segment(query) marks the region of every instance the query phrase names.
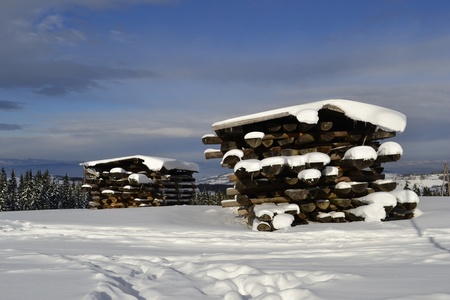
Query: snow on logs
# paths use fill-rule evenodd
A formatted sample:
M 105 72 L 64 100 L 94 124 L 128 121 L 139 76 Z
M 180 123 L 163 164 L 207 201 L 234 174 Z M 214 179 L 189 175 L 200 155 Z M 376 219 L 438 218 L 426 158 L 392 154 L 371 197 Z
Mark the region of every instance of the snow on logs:
M 192 174 L 199 171 L 198 165 L 194 163 L 186 162 L 174 159 L 137 155 L 132 156 L 86 162 L 81 164 L 84 168 L 84 182 L 83 187 L 90 191 L 91 197 L 90 207 L 95 208 L 114 208 L 148 206 L 173 205 L 178 204 L 190 204 L 195 194 L 197 188 Z
M 205 151 L 205 159 L 221 159 L 221 165 L 234 171 L 230 178 L 234 183 L 234 188 L 227 189 L 227 195 L 234 198 L 221 202 L 224 207 L 237 206 L 239 214 L 247 217 L 249 225 L 256 230 L 269 231 L 301 224 L 306 224 L 310 221 L 319 222 L 337 222 L 405 219 L 413 217 L 419 198 L 412 192 L 399 193 L 395 190 L 397 185 L 395 181 L 385 179 L 382 163 L 398 161 L 404 152 L 399 143 L 382 141 L 388 138 L 395 137 L 397 132 L 403 132 L 406 126 L 406 117 L 399 112 L 386 108 L 354 101 L 339 99 L 332 99 L 303 104 L 230 119 L 212 124 L 212 128 L 215 133 L 203 136 L 202 140 L 205 145 L 219 145 L 218 149 L 209 149 Z M 283 211 L 286 205 L 291 205 L 289 211 Z

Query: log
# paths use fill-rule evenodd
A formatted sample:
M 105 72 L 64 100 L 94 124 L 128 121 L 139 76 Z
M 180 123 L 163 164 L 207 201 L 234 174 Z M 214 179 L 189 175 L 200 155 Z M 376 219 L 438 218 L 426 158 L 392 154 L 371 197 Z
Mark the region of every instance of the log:
M 381 180 L 383 181 L 375 181 L 371 183 L 372 189 L 373 187 L 375 191 L 380 191 L 389 192 L 395 190 L 396 186 L 397 188 L 397 183 L 394 181 L 385 181 Z
M 351 199 L 337 198 L 331 198 L 333 199 L 329 199 L 331 204 L 333 204 L 337 207 L 343 209 L 345 209 L 351 206 Z
M 331 215 L 328 213 L 318 212 L 314 212 L 313 214 L 312 212 L 312 216 L 317 222 L 324 223 L 331 223 L 333 219 Z
M 236 195 L 235 198 L 236 202 L 240 204 L 242 206 L 249 206 L 253 204 L 251 200 L 250 200 L 248 196 L 244 195 Z
M 305 189 L 289 189 L 285 190 L 285 195 L 287 196 L 294 201 L 298 201 L 307 199 L 309 195 L 309 191 Z
M 316 208 L 316 204 L 312 202 L 308 203 L 301 204 L 299 205 L 300 209 L 301 212 L 305 213 L 309 213 L 313 212 Z
M 250 199 L 252 203 L 253 204 L 272 203 L 289 203 L 290 201 L 291 200 L 287 197 L 285 197 L 281 196 L 281 197 L 260 198 L 252 198 Z
M 368 186 L 368 182 L 352 182 L 351 184 L 351 188 L 354 193 L 362 193 L 366 191 L 367 191 Z
M 223 154 L 222 151 L 218 150 L 208 150 L 210 151 L 205 151 L 204 156 L 205 154 L 205 159 L 212 159 L 223 158 Z
M 266 177 L 268 178 L 272 178 L 277 176 L 281 173 L 282 173 L 285 167 L 285 165 L 277 164 L 279 165 L 275 165 L 263 166 L 261 169 L 261 174 Z
M 282 126 L 282 124 L 269 121 L 266 124 L 266 128 L 268 131 L 269 132 L 277 132 L 281 130 Z
M 221 201 L 221 205 L 223 208 L 230 207 L 239 207 L 241 206 L 240 203 L 239 203 L 234 199 L 226 199 L 228 200 L 223 200 Z
M 262 145 L 267 148 L 271 147 L 273 145 L 274 141 L 273 139 L 263 139 L 262 141 Z
M 290 156 L 299 155 L 299 151 L 296 149 L 281 149 L 280 154 L 282 156 Z
M 394 154 L 392 155 L 388 155 L 378 156 L 376 161 L 381 163 L 392 162 L 398 161 L 401 157 L 401 154 Z
M 238 149 L 237 143 L 233 141 L 229 141 L 225 142 L 222 142 L 220 148 L 221 152 L 225 153 L 230 150 L 237 149 Z
M 279 146 L 284 146 L 289 145 L 293 143 L 295 139 L 294 137 L 289 137 L 289 138 L 278 140 L 277 142 Z
M 220 137 L 211 135 L 205 135 L 202 139 L 203 144 L 207 145 L 212 144 L 220 144 L 222 143 L 222 139 Z
M 324 142 L 328 142 L 334 139 L 334 137 L 335 137 L 333 132 L 324 132 L 326 133 L 321 133 L 319 136 L 319 141 Z
M 234 188 L 230 188 L 232 187 L 226 189 L 226 196 L 228 197 L 237 196 L 235 195 L 240 195 L 239 191 Z
M 290 185 L 294 185 L 298 183 L 299 181 L 298 177 L 284 177 L 283 179 L 286 184 Z
M 343 159 L 337 164 L 343 168 L 349 168 L 353 167 L 359 170 L 361 170 L 369 167 L 374 163 L 374 159 L 349 159 L 345 160 Z
M 318 123 L 318 127 L 320 131 L 329 131 L 333 126 L 333 122 L 331 121 L 322 121 Z
M 311 124 L 300 122 L 298 124 L 298 128 L 300 132 L 306 132 L 313 128 L 316 124 Z
M 284 123 L 282 126 L 285 131 L 291 132 L 296 130 L 298 125 L 297 123 Z
M 310 134 L 301 134 L 298 139 L 295 140 L 295 144 L 299 146 L 311 143 L 313 143 L 315 140 L 314 136 Z
M 269 223 L 265 222 L 260 222 L 257 226 L 257 230 L 260 231 L 273 231 L 273 229 Z
M 330 200 L 326 199 L 322 199 L 320 200 L 316 200 L 315 203 L 318 210 L 325 211 L 329 208 L 330 204 Z

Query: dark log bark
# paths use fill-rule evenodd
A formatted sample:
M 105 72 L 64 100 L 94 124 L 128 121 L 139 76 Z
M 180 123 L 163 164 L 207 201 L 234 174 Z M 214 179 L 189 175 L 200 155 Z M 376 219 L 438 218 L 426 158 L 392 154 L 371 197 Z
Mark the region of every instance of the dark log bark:
M 266 177 L 268 178 L 272 178 L 277 176 L 281 173 L 282 173 L 285 167 L 285 165 L 272 165 L 268 166 L 263 166 L 261 169 L 261 174 Z
M 288 132 L 291 132 L 296 130 L 298 125 L 297 123 L 286 123 L 282 125 L 283 129 Z
M 325 211 L 329 208 L 330 204 L 330 200 L 326 199 L 322 199 L 320 200 L 316 200 L 315 203 L 318 210 Z
M 318 123 L 318 127 L 320 131 L 329 131 L 333 126 L 333 122 L 331 121 L 322 121 Z
M 224 153 L 225 153 L 230 150 L 237 149 L 238 149 L 236 142 L 232 141 L 228 141 L 226 142 L 222 142 L 221 144 L 221 148 L 220 150 Z
M 307 199 L 309 195 L 309 191 L 305 189 L 287 189 L 289 190 L 285 190 L 285 194 L 291 199 L 294 201 L 298 201 Z
M 299 137 L 295 142 L 295 144 L 300 146 L 303 145 L 309 144 L 314 142 L 315 140 L 314 136 L 310 134 L 303 134 L 299 136 Z
M 299 122 L 298 127 L 299 131 L 302 132 L 306 132 L 313 128 L 316 124 L 309 124 L 301 122 Z
M 312 202 L 308 203 L 301 204 L 299 205 L 301 212 L 308 214 L 309 213 L 313 212 L 316 208 L 316 204 Z
M 401 154 L 393 154 L 395 155 L 390 155 L 378 156 L 376 161 L 379 162 L 384 163 L 389 162 L 393 162 L 397 161 L 401 158 Z
M 332 205 L 333 204 L 339 208 L 344 209 L 348 208 L 351 204 L 351 199 L 337 198 L 331 198 L 333 199 L 329 199 Z

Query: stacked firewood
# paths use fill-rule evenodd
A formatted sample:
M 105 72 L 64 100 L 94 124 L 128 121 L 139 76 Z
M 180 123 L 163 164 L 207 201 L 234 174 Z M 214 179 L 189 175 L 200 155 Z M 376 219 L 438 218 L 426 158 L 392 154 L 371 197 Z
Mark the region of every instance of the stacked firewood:
M 401 146 L 394 142 L 382 142 L 396 135 L 396 131 L 383 129 L 379 126 L 363 120 L 356 120 L 348 117 L 342 109 L 333 105 L 325 105 L 315 112 L 318 120 L 311 122 L 307 114 L 314 114 L 314 111 L 304 110 L 303 117 L 287 114 L 265 114 L 251 118 L 213 124 L 214 134 L 204 135 L 202 140 L 205 145 L 215 144 L 220 146 L 220 150 L 209 149 L 205 151 L 205 159 L 220 158 L 222 166 L 233 170 L 230 180 L 234 182 L 234 187 L 227 190 L 227 195 L 235 198 L 221 202 L 223 207 L 237 206 L 239 214 L 246 217 L 249 224 L 260 230 L 272 230 L 277 229 L 273 222 L 275 216 L 288 213 L 293 216 L 291 225 L 306 224 L 310 221 L 319 222 L 340 222 L 364 220 L 365 216 L 356 208 L 370 204 L 370 200 L 364 201 L 367 195 L 378 192 L 388 198 L 396 196 L 387 193 L 396 189 L 396 182 L 384 178 L 382 163 L 397 161 L 403 153 Z M 386 214 L 383 220 L 412 217 L 417 201 L 400 201 L 388 202 L 384 207 Z M 275 213 L 265 214 L 270 206 Z M 298 210 L 290 206 L 285 204 L 297 204 Z M 279 210 L 288 206 L 287 213 Z
M 137 207 L 169 205 L 186 204 L 191 204 L 197 190 L 195 179 L 192 175 L 196 170 L 196 165 L 191 163 L 183 163 L 191 167 L 184 169 L 175 168 L 169 169 L 164 167 L 153 169 L 144 163 L 147 157 L 141 156 L 136 156 L 102 161 L 98 162 L 87 162 L 82 164 L 84 167 L 84 183 L 83 187 L 91 193 L 91 200 L 89 204 L 91 208 L 114 208 Z

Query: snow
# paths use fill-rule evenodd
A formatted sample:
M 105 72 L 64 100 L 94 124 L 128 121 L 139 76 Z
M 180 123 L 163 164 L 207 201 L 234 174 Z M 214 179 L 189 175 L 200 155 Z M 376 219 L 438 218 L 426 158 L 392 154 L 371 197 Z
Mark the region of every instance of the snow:
M 304 170 L 303 169 L 300 173 L 299 171 L 298 178 L 301 179 L 307 179 L 305 180 L 312 179 L 318 179 L 321 177 L 321 173 L 319 170 L 315 169 L 308 169 Z
M 297 120 L 300 122 L 308 124 L 317 124 L 318 120 L 319 121 L 318 110 L 306 109 L 297 113 L 296 116 Z
M 403 155 L 403 150 L 400 144 L 399 144 L 395 142 L 383 142 L 379 147 L 377 153 L 380 156 L 392 155 L 396 155 L 398 154 Z
M 419 199 L 420 200 L 416 193 L 410 190 L 396 190 L 391 192 L 396 198 L 398 203 L 419 203 Z
M 450 213 L 450 197 L 421 197 L 420 216 L 410 220 L 382 222 L 318 223 L 280 229 L 274 232 L 256 232 L 247 227 L 234 211 L 216 206 L 180 206 L 106 210 L 59 210 L 12 212 L 1 212 L 0 227 L 0 286 L 3 298 L 19 300 L 30 299 L 65 300 L 94 299 L 286 299 L 346 299 L 350 300 L 401 299 L 450 299 L 450 286 L 447 281 L 450 274 L 450 224 L 447 219 Z
M 217 122 L 212 125 L 213 130 L 217 130 L 259 122 L 289 116 L 296 116 L 299 121 L 313 124 L 317 124 L 318 118 L 314 119 L 311 110 L 317 112 L 325 106 L 332 106 L 338 108 L 348 117 L 356 121 L 369 122 L 377 126 L 381 129 L 388 131 L 403 132 L 406 126 L 406 116 L 400 112 L 383 107 L 356 101 L 343 99 L 330 99 L 282 108 L 267 111 Z
M 384 207 L 388 206 L 395 207 L 397 204 L 397 200 L 395 195 L 390 192 L 376 192 L 374 193 L 368 194 L 367 196 L 359 198 L 359 200 L 365 203 L 370 204 L 374 204 L 372 203 L 378 204 Z
M 221 164 L 222 163 L 223 163 L 225 159 L 229 156 L 235 156 L 239 158 L 241 160 L 244 155 L 243 151 L 239 149 L 233 149 L 228 151 L 224 154 Z
M 285 165 L 286 163 L 286 157 L 284 156 L 276 156 L 272 157 L 264 158 L 265 159 L 261 160 L 260 165 L 261 168 L 266 167 L 277 165 Z
M 128 181 L 132 184 L 148 184 L 153 183 L 151 182 L 153 181 L 144 174 L 140 174 L 134 173 L 128 176 Z
M 128 172 L 122 168 L 118 167 L 114 168 L 112 168 L 109 172 L 109 173 L 114 174 L 125 174 Z
M 377 152 L 370 146 L 355 146 L 346 151 L 343 158 L 345 160 L 358 160 L 356 159 L 368 160 L 373 159 L 374 161 L 377 157 Z
M 114 162 L 133 159 L 139 159 L 143 160 L 143 164 L 147 166 L 150 170 L 155 171 L 159 171 L 163 168 L 170 170 L 178 169 L 182 170 L 186 170 L 195 172 L 199 172 L 199 168 L 198 164 L 175 159 L 171 158 L 167 158 L 150 156 L 136 155 L 130 156 L 122 157 L 100 160 L 81 163 L 80 165 L 86 167 L 94 167 L 99 164 L 109 163 Z
M 282 213 L 280 214 L 275 215 L 272 222 L 274 229 L 278 229 L 289 228 L 294 220 L 294 216 L 291 214 Z
M 410 220 L 384 222 L 318 223 L 282 229 L 274 232 L 257 232 L 248 229 L 231 209 L 208 206 L 184 206 L 106 210 L 77 210 L 2 212 L 0 249 L 0 286 L 3 294 L 15 299 L 196 299 L 443 299 L 450 299 L 450 287 L 447 283 L 450 272 L 450 226 L 447 220 L 450 210 L 448 197 L 423 197 L 421 203 L 422 215 Z
M 234 170 L 235 172 L 241 168 L 242 168 L 248 172 L 255 172 L 260 170 L 261 168 L 260 164 L 261 162 L 261 161 L 257 159 L 249 159 L 240 161 L 235 165 Z
M 257 205 L 254 206 L 254 210 L 255 216 L 259 218 L 260 217 L 264 215 L 266 215 L 272 217 L 277 214 L 283 214 L 289 211 L 294 211 L 298 214 L 300 211 L 300 209 L 298 205 L 293 203 L 281 203 L 277 204 L 273 203 L 265 203 Z
M 351 184 L 347 182 L 341 181 L 343 182 L 339 182 L 335 185 L 335 189 L 346 189 L 351 188 Z
M 255 131 L 247 133 L 244 137 L 244 139 L 262 139 L 265 135 L 265 133 L 264 132 Z
M 308 163 L 322 163 L 325 165 L 329 163 L 330 163 L 331 159 L 330 156 L 324 153 L 318 152 L 312 152 L 305 154 Z
M 326 166 L 322 172 L 323 175 L 326 176 L 337 176 L 339 173 L 339 168 L 334 166 Z
M 294 155 L 292 156 L 287 156 L 286 159 L 287 164 L 291 167 L 296 167 L 303 166 L 305 165 L 307 161 L 307 157 L 304 155 Z
M 365 220 L 365 222 L 378 222 L 385 219 L 386 217 L 386 212 L 384 207 L 383 206 L 376 203 L 370 203 L 372 204 L 362 206 L 352 209 L 348 210 L 348 212 L 352 213 L 357 216 L 359 217 L 363 217 Z

